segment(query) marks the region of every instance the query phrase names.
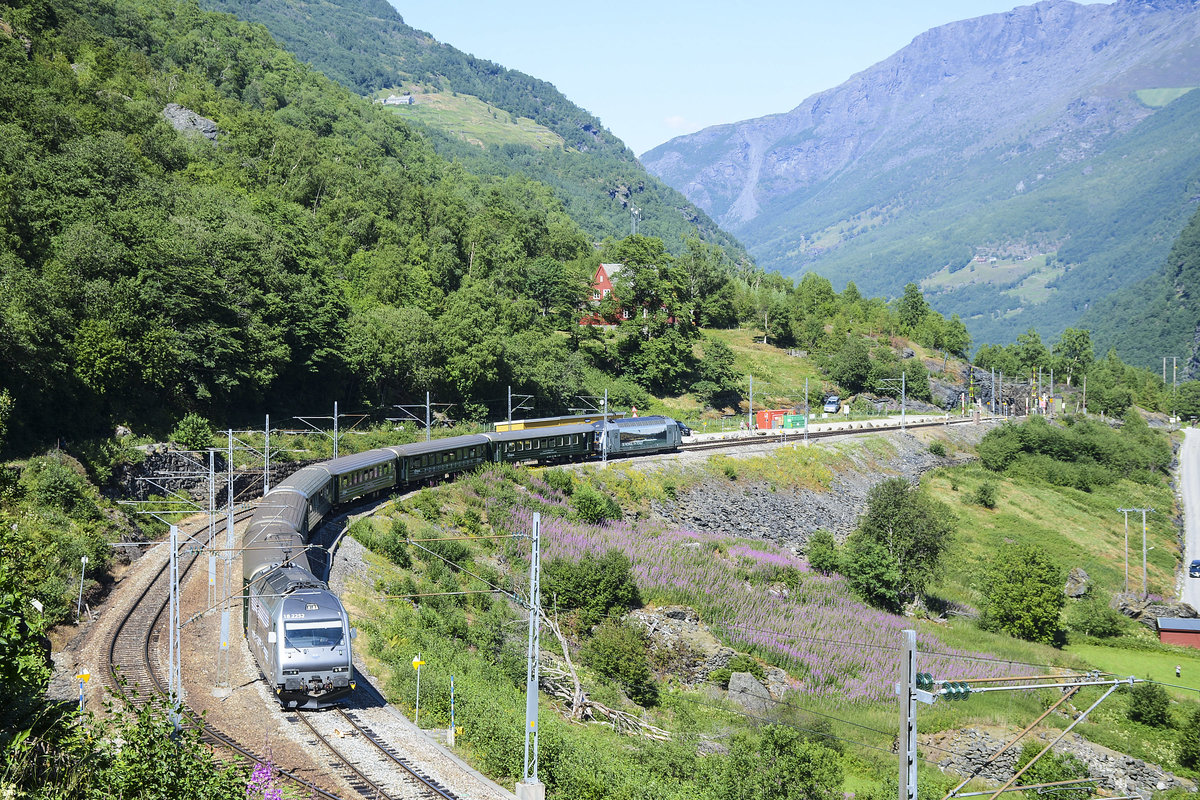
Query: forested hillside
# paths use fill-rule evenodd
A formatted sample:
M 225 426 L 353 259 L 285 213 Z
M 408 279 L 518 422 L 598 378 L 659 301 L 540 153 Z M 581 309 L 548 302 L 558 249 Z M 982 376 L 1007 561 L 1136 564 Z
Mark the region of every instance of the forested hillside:
M 1164 356 L 1176 358 L 1180 380 L 1200 378 L 1200 224 L 1200 212 L 1197 212 L 1177 238 L 1161 271 L 1133 287 L 1117 293 L 1096 304 L 1081 320 L 1081 324 L 1092 328 L 1099 346 L 1116 347 L 1132 362 L 1152 365 Z
M 362 95 L 383 88 L 420 84 L 419 103 L 429 91 L 477 97 L 488 105 L 544 126 L 561 138 L 561 146 L 545 148 L 498 142 L 468 141 L 457 126 L 431 121 L 417 124 L 426 129 L 440 154 L 465 162 L 473 172 L 501 176 L 523 174 L 550 185 L 585 232 L 597 240 L 630 232 L 632 207 L 639 211 L 638 232 L 663 239 L 671 252 L 681 252 L 684 238 L 691 236 L 720 245 L 734 260 L 746 257 L 743 247 L 682 195 L 645 171 L 632 152 L 591 114 L 575 105 L 550 83 L 463 52 L 405 24 L 399 13 L 384 0 L 336 0 L 330 3 L 307 0 L 259 0 L 250 4 L 231 0 L 202 0 L 203 6 L 266 25 L 272 35 L 304 61 Z

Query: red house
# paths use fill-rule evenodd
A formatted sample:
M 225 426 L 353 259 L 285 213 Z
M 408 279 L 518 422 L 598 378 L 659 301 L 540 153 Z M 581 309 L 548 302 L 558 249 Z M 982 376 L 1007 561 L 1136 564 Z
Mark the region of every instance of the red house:
M 622 268 L 622 264 L 609 264 L 601 263 L 598 267 L 592 281 L 591 302 L 594 307 L 608 298 L 613 297 L 613 281 Z M 616 324 L 617 320 L 606 318 L 595 308 L 581 318 L 579 325 L 609 325 Z M 629 313 L 627 309 L 623 309 L 619 312 L 622 319 L 629 319 Z

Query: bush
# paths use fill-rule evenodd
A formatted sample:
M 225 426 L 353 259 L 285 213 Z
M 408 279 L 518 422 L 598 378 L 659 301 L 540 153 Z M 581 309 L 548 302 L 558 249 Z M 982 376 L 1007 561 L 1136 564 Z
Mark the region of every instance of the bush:
M 1025 773 L 1026 783 L 1050 783 L 1088 777 L 1087 765 L 1071 753 L 1059 754 L 1052 751 L 1043 756 Z M 1091 788 L 1060 787 L 1057 795 L 1065 800 L 1083 800 L 1091 794 Z M 1018 768 L 1026 766 L 1043 747 L 1037 743 L 1031 742 L 1023 747 L 1017 762 Z M 1028 790 L 1025 795 L 1032 800 L 1037 800 L 1041 797 L 1036 790 Z
M 574 492 L 574 477 L 570 471 L 558 468 L 555 468 L 544 471 L 543 478 L 547 484 L 569 498 Z
M 997 501 L 997 493 L 995 484 L 989 481 L 983 481 L 973 494 L 971 500 L 976 504 L 988 509 L 995 509 Z
M 806 556 L 810 567 L 821 574 L 828 575 L 836 571 L 838 567 L 838 555 L 836 543 L 833 536 L 828 530 L 818 529 L 810 537 L 807 543 Z
M 189 413 L 182 418 L 170 437 L 171 441 L 185 450 L 194 451 L 201 451 L 211 446 L 214 434 L 212 426 L 206 419 L 195 413 Z
M 609 619 L 599 626 L 594 635 L 584 646 L 582 652 L 583 660 L 603 677 L 618 684 L 632 700 L 643 706 L 657 705 L 658 694 L 647 657 L 647 635 L 639 628 Z
M 601 556 L 588 552 L 577 562 L 562 558 L 551 559 L 543 564 L 542 581 L 543 597 L 557 604 L 560 609 L 577 612 L 580 628 L 589 628 L 613 612 L 624 611 L 640 606 L 642 601 L 633 575 L 631 562 L 623 552 L 613 549 Z
M 1071 604 L 1064 615 L 1064 622 L 1067 628 L 1078 633 L 1099 638 L 1107 638 L 1119 635 L 1124 625 L 1125 617 L 1119 612 L 1112 608 L 1099 596 L 1089 596 Z
M 932 454 L 939 457 L 947 457 L 947 452 L 944 443 L 939 440 L 935 440 L 929 444 L 928 451 Z
M 571 503 L 579 519 L 585 522 L 593 524 L 600 524 L 607 521 L 620 519 L 622 515 L 621 506 L 611 497 L 587 483 L 575 490 L 571 498 Z
M 1155 727 L 1169 728 L 1172 724 L 1169 710 L 1170 701 L 1165 688 L 1155 682 L 1136 683 L 1129 691 L 1129 704 L 1128 717 L 1131 721 Z

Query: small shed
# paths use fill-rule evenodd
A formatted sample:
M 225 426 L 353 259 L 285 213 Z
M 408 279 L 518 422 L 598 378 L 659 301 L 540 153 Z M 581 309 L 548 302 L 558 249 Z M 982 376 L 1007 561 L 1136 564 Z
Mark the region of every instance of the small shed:
M 1200 619 L 1192 618 L 1176 618 L 1158 617 L 1157 624 L 1160 642 L 1165 643 L 1200 648 Z

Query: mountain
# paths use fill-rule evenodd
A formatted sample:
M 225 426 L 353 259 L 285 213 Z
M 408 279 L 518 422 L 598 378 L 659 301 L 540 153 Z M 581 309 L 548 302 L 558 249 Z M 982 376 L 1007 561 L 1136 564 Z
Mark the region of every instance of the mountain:
M 1005 340 L 1033 325 L 1052 336 L 1074 322 L 1096 301 L 1157 271 L 1200 198 L 1200 92 L 1189 91 L 1200 84 L 1200 4 L 1186 0 L 1120 0 L 1112 5 L 1051 0 L 932 29 L 886 60 L 780 114 L 711 128 L 673 140 L 642 155 L 647 169 L 681 191 L 741 239 L 763 267 L 794 275 L 811 269 L 841 283 L 852 279 L 865 292 L 898 295 L 906 282 L 920 281 L 935 308 L 960 312 L 976 340 Z
M 595 117 L 571 102 L 550 83 L 463 52 L 405 24 L 400 14 L 384 0 L 202 0 L 202 6 L 265 25 L 272 35 L 304 61 L 360 94 L 408 93 L 416 103 L 391 109 L 410 123 L 424 129 L 442 156 L 464 162 L 472 172 L 502 176 L 520 173 L 552 186 L 572 217 L 595 239 L 626 236 L 636 218 L 637 233 L 661 238 L 673 252 L 680 250 L 684 237 L 695 236 L 722 247 L 735 261 L 747 258 L 743 247 L 686 198 L 646 172 L 632 152 Z

